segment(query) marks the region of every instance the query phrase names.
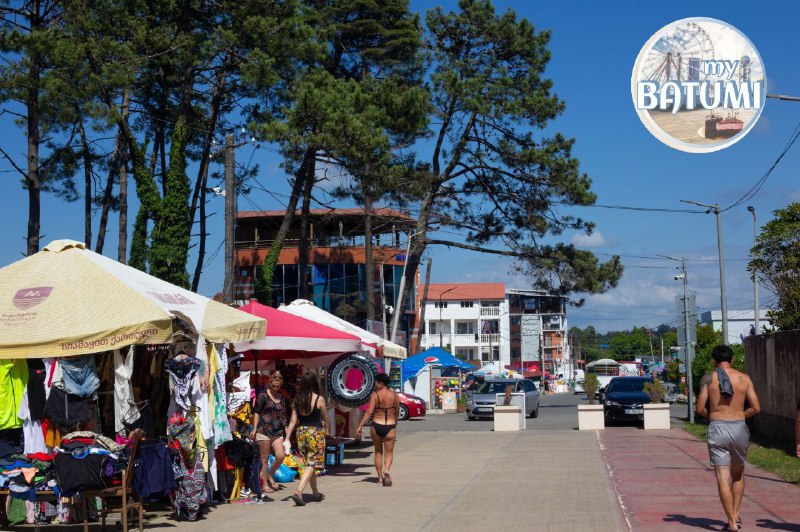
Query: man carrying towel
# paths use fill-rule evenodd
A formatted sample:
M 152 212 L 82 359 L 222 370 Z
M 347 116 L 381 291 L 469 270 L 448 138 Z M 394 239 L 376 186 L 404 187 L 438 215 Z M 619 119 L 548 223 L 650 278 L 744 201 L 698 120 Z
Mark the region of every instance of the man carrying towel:
M 715 469 L 719 495 L 728 521 L 723 530 L 737 531 L 741 525 L 739 512 L 745 486 L 743 474 L 749 441 L 749 430 L 744 420 L 760 412 L 760 404 L 751 380 L 747 375 L 732 368 L 733 351 L 726 344 L 713 348 L 712 355 L 716 366 L 715 371 L 705 375 L 701 381 L 696 410 L 697 415 L 710 418 L 707 440 L 711 464 Z

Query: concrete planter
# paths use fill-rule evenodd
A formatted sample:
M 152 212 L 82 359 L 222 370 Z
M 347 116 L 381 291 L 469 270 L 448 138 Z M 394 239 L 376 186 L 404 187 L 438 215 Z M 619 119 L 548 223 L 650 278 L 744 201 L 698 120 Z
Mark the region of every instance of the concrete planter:
M 593 430 L 604 429 L 604 414 L 602 405 L 578 405 L 578 412 L 579 430 Z
M 670 429 L 670 405 L 667 403 L 648 403 L 643 405 L 644 413 L 644 430 L 655 429 Z
M 524 430 L 525 419 L 520 406 L 494 406 L 494 432 L 507 431 L 517 431 Z

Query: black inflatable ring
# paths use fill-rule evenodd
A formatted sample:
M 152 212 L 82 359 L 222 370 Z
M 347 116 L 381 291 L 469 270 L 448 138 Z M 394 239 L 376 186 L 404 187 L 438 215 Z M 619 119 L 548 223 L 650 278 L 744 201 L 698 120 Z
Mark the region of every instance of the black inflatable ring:
M 349 407 L 358 407 L 368 402 L 370 395 L 374 388 L 375 378 L 378 374 L 378 370 L 371 356 L 365 353 L 353 352 L 340 356 L 329 366 L 327 382 L 328 391 L 337 403 Z M 352 390 L 347 387 L 345 381 L 347 373 L 352 369 L 360 371 L 364 376 L 363 380 L 358 389 Z

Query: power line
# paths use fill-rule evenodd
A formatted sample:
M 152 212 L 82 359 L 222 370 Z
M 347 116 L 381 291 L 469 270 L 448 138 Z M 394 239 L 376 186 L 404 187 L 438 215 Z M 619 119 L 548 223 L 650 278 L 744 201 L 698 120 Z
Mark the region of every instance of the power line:
M 655 212 L 699 214 L 705 214 L 706 211 L 691 209 L 660 208 L 652 207 L 627 206 L 623 205 L 610 205 L 591 203 L 593 204 L 580 204 L 565 202 L 554 201 L 550 203 L 554 205 L 577 207 L 590 207 L 617 210 L 626 210 L 642 212 Z

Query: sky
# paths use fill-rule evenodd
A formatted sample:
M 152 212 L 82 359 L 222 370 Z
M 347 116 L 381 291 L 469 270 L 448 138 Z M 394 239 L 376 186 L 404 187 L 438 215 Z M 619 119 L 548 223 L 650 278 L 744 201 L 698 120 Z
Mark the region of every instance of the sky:
M 547 128 L 577 139 L 573 154 L 581 161 L 581 169 L 591 177 L 598 204 L 669 209 L 685 208 L 680 199 L 727 206 L 735 202 L 770 168 L 800 123 L 800 102 L 768 100 L 757 124 L 744 140 L 722 151 L 705 154 L 682 153 L 661 143 L 646 130 L 635 113 L 630 92 L 631 72 L 640 49 L 656 30 L 678 19 L 697 16 L 718 18 L 739 28 L 757 48 L 765 65 L 768 93 L 800 96 L 800 71 L 797 60 L 796 23 L 800 10 L 796 2 L 770 2 L 766 8 L 752 2 L 703 3 L 674 1 L 643 10 L 641 2 L 531 2 L 516 0 L 494 2 L 499 12 L 509 8 L 532 22 L 537 30 L 551 30 L 551 61 L 545 74 L 554 81 L 554 90 L 566 104 L 566 111 Z M 620 254 L 626 269 L 618 287 L 600 295 L 587 296 L 583 307 L 568 309 L 569 326 L 592 326 L 601 331 L 627 329 L 634 326 L 652 327 L 676 321 L 674 300 L 682 285 L 674 279 L 677 263 L 658 255 L 686 257 L 689 288 L 696 293 L 699 310 L 719 309 L 720 293 L 715 217 L 711 214 L 648 212 L 590 207 L 565 209 L 597 223 L 593 235 L 565 233 L 562 238 L 607 259 Z M 771 219 L 773 211 L 800 200 L 800 142 L 789 151 L 752 201 L 721 214 L 729 312 L 753 308 L 753 285 L 745 266 L 753 239 L 753 219 L 746 206 L 754 206 L 759 226 Z M 426 256 L 433 259 L 432 282 L 505 282 L 507 287 L 528 288 L 531 282 L 513 271 L 512 264 L 495 256 L 454 249 L 430 248 Z M 239 210 L 281 209 L 285 204 L 286 181 L 274 146 L 244 146 L 237 151 L 237 164 L 259 165 L 257 189 L 239 200 Z M 0 215 L 5 231 L 4 244 L 0 249 L 0 267 L 24 256 L 27 219 L 27 195 L 7 161 L 0 159 L 0 172 L 7 186 L 0 198 Z M 57 238 L 83 239 L 83 205 L 42 194 L 42 245 Z M 210 296 L 221 289 L 224 267 L 223 198 L 209 199 L 210 220 L 208 253 L 199 292 Z M 0 116 L 0 144 L 24 162 L 24 134 L 7 114 Z M 104 254 L 116 258 L 116 214 L 112 216 Z M 421 12 L 438 4 L 449 10 L 456 3 L 412 1 L 412 9 Z M 774 297 L 761 289 L 762 307 L 774 302 Z

